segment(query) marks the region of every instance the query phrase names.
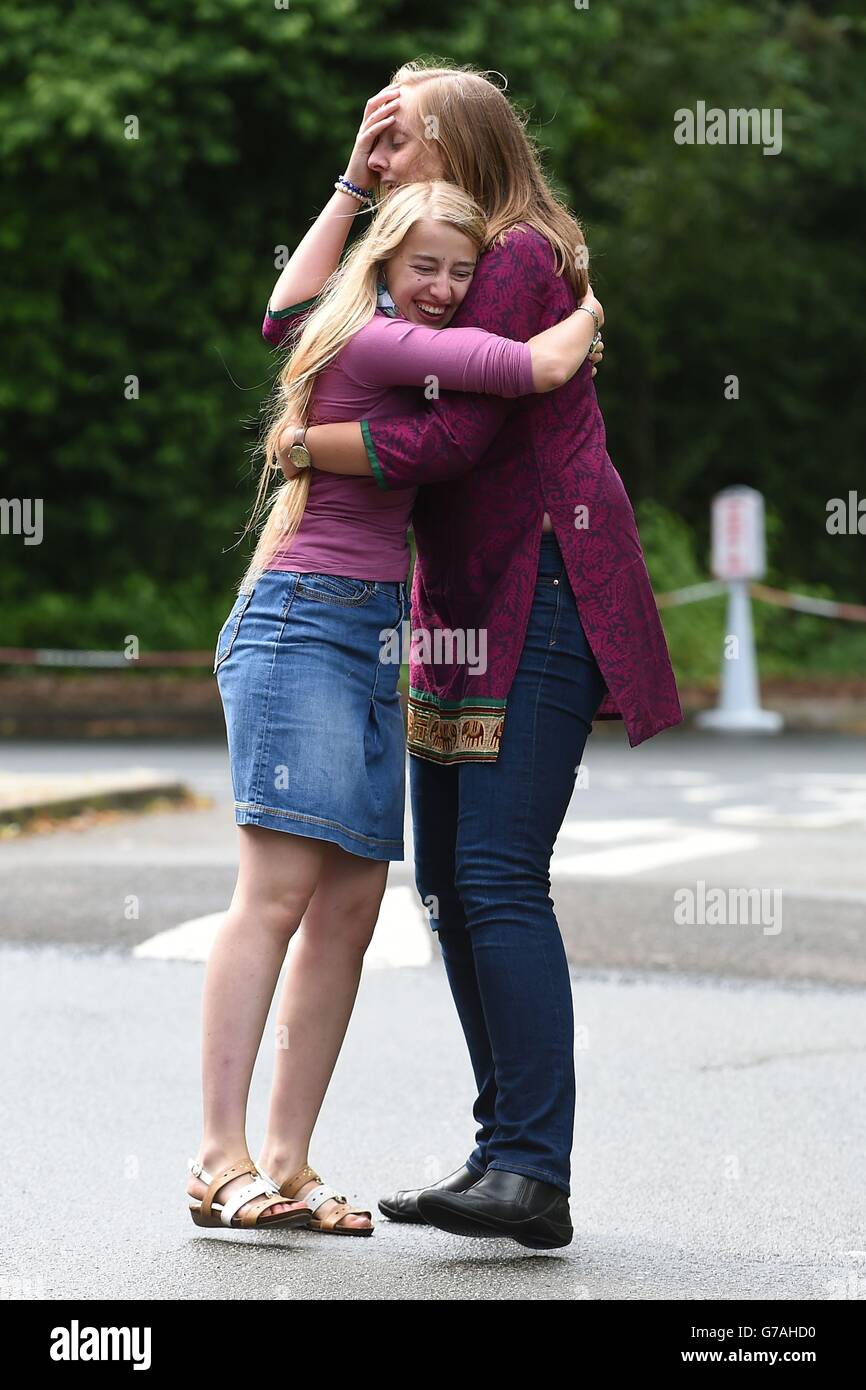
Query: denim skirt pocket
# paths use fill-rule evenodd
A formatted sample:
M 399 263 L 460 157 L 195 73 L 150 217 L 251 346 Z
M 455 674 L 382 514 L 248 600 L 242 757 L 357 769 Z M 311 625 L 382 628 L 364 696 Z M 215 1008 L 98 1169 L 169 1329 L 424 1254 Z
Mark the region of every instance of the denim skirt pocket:
M 222 627 L 218 636 L 214 654 L 213 675 L 230 654 L 242 619 L 254 594 L 254 588 L 246 592 L 239 593 L 227 618 Z
M 311 573 L 298 575 L 296 592 L 298 597 L 340 606 L 355 607 L 366 604 L 374 594 L 376 587 L 372 582 L 347 577 Z

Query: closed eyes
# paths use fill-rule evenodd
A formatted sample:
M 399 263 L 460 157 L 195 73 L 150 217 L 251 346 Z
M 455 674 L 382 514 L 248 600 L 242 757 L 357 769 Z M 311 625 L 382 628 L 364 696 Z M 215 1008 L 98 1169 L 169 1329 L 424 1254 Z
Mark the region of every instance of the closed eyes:
M 411 268 L 418 274 L 427 275 L 434 273 L 436 266 L 412 266 Z M 475 271 L 466 269 L 465 271 L 456 271 L 452 272 L 452 278 L 459 279 L 469 279 Z

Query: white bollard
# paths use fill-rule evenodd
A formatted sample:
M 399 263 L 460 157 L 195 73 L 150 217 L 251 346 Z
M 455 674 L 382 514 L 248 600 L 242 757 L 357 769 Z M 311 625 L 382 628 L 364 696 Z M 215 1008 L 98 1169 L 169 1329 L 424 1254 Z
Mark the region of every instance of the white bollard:
M 749 587 L 750 580 L 761 578 L 765 571 L 764 511 L 762 494 L 749 487 L 736 486 L 722 490 L 712 501 L 712 573 L 726 582 L 728 590 L 727 626 L 721 666 L 719 703 L 715 708 L 697 714 L 695 723 L 699 727 L 721 732 L 778 732 L 783 726 L 782 716 L 761 706 Z

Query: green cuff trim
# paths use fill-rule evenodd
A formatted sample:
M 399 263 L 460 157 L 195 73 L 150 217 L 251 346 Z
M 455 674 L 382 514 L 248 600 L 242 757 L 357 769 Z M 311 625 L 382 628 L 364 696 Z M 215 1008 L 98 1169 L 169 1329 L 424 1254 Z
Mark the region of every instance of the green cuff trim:
M 275 319 L 281 319 L 298 313 L 310 307 L 316 303 L 318 296 L 313 297 L 299 303 L 277 311 L 272 310 L 269 303 L 267 310 L 268 316 Z
M 444 700 L 434 693 L 409 685 L 409 693 L 411 698 L 420 702 L 425 702 L 435 706 L 441 711 L 461 711 L 464 707 L 477 708 L 490 708 L 496 710 L 504 710 L 506 706 L 506 699 L 497 697 L 466 697 L 453 701 Z
M 360 422 L 363 439 L 374 477 L 379 487 L 384 490 L 389 490 L 388 485 L 377 457 L 368 421 L 364 419 Z

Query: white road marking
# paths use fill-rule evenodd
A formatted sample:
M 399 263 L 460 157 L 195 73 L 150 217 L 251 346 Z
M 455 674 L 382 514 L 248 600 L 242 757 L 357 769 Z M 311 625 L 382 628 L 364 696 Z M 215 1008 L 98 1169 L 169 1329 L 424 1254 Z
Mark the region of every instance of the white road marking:
M 698 805 L 715 801 L 719 801 L 754 790 L 752 783 L 730 784 L 719 783 L 711 786 L 695 787 L 684 789 L 682 793 L 682 798 L 686 803 Z
M 848 812 L 843 810 L 829 811 L 798 812 L 794 813 L 779 811 L 769 805 L 739 805 L 718 809 L 712 812 L 712 818 L 716 823 L 768 828 L 830 829 L 858 823 L 864 819 L 863 813 L 855 808 Z
M 406 885 L 387 888 L 373 938 L 364 958 L 365 967 L 384 968 L 428 965 L 433 957 L 432 932 L 416 892 Z
M 771 784 L 783 786 L 819 784 L 840 789 L 859 789 L 866 790 L 866 774 L 848 773 L 834 773 L 804 772 L 795 774 L 781 773 L 772 774 L 768 780 Z
M 694 769 L 682 770 L 674 770 L 651 772 L 645 774 L 643 780 L 648 784 L 662 786 L 689 786 L 707 783 L 712 780 L 712 775 L 708 772 Z M 625 779 L 629 782 L 634 779 Z
M 866 793 L 859 790 L 821 787 L 819 786 L 812 789 L 801 788 L 799 794 L 801 800 L 809 800 L 819 803 L 828 803 L 836 806 L 840 809 L 856 811 L 866 813 Z
M 638 819 L 609 819 L 565 822 L 560 831 L 559 840 L 566 839 L 594 843 L 599 843 L 648 838 L 655 836 L 671 835 L 676 827 L 676 822 L 669 818 L 647 818 Z
M 386 890 L 374 935 L 365 957 L 365 966 L 371 968 L 422 966 L 429 964 L 433 956 L 432 933 L 416 894 L 408 886 L 395 886 Z M 189 920 L 139 943 L 133 950 L 133 956 L 140 958 L 205 963 L 208 958 L 217 933 L 225 918 L 224 911 Z
M 218 912 L 187 921 L 143 941 L 134 948 L 133 955 L 140 958 L 202 962 L 207 961 L 213 942 L 226 914 Z
M 808 885 L 786 885 L 784 891 L 786 899 L 796 898 L 800 897 L 809 899 L 813 898 L 850 903 L 866 903 L 866 890 L 856 887 L 836 889 L 821 888 Z
M 552 873 L 556 876 L 595 877 L 616 877 L 627 876 L 687 860 L 753 849 L 759 844 L 759 836 L 733 831 L 707 830 L 683 833 L 679 838 L 646 843 L 631 843 L 577 856 L 555 852 L 552 863 Z

